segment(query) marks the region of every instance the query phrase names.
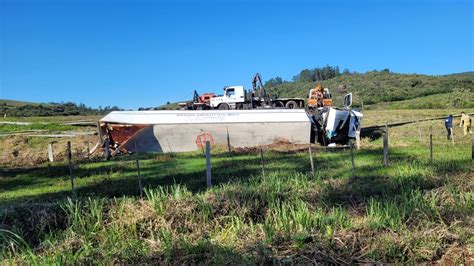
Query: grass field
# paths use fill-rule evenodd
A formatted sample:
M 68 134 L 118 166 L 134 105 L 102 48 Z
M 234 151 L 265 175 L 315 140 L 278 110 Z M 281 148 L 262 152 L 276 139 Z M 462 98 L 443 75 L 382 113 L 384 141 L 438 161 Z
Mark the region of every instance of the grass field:
M 23 122 L 44 123 L 50 123 L 57 124 L 67 122 L 78 121 L 91 120 L 95 121 L 101 118 L 101 116 L 45 116 L 41 117 L 12 117 L 0 118 L 0 121 L 8 121 Z
M 429 118 L 433 118 L 446 117 L 450 114 L 456 116 L 460 116 L 461 111 L 468 113 L 474 113 L 474 108 L 468 109 L 430 109 L 410 110 L 406 109 L 400 110 L 365 110 L 364 113 L 363 123 L 363 127 L 367 127 L 375 125 L 382 125 L 386 123 L 392 123 L 404 121 L 411 121 L 424 119 Z M 444 132 L 444 120 L 438 120 L 431 123 L 422 123 L 414 126 L 419 128 L 433 127 L 433 129 Z M 454 119 L 454 127 L 458 126 L 460 122 L 459 117 Z M 410 131 L 408 128 L 404 127 L 399 130 L 397 128 L 397 132 L 405 132 Z
M 390 110 L 407 109 L 442 109 L 447 108 L 451 106 L 451 100 L 454 96 L 454 93 L 440 93 L 438 94 L 434 94 L 422 97 L 418 97 L 413 99 L 408 100 L 398 101 L 383 103 L 379 103 L 368 106 L 365 108 L 374 110 L 376 109 L 383 110 L 392 109 Z M 465 106 L 470 108 L 474 108 L 474 93 L 467 94 L 466 102 Z
M 28 125 L 6 124 L 0 124 L 0 134 L 19 132 L 26 131 L 34 131 L 55 132 L 71 130 L 77 129 L 76 128 L 76 127 L 68 125 L 56 124 L 55 123 L 49 124 L 37 123 L 33 123 Z
M 308 152 L 286 153 L 266 150 L 265 155 L 265 175 L 262 174 L 259 154 L 252 153 L 236 153 L 231 156 L 219 149 L 213 149 L 212 160 L 213 188 L 206 189 L 204 156 L 199 152 L 178 154 L 140 154 L 141 178 L 146 188 L 144 198 L 140 200 L 135 156 L 123 156 L 107 162 L 97 159 L 92 162 L 76 159 L 73 170 L 78 202 L 67 199 L 71 194 L 67 165 L 63 162 L 0 172 L 0 259 L 5 263 L 51 264 L 56 263 L 202 263 L 213 264 L 236 263 L 274 263 L 279 264 L 323 262 L 330 263 L 393 262 L 413 263 L 438 261 L 458 263 L 472 263 L 474 248 L 474 178 L 469 137 L 461 137 L 459 128 L 455 128 L 455 145 L 445 139 L 442 121 L 431 121 L 390 129 L 390 166 L 384 167 L 382 163 L 382 145 L 380 139 L 372 142 L 363 139 L 363 149 L 355 152 L 356 170 L 352 170 L 349 151 L 328 151 L 316 149 L 313 154 L 317 172 L 311 175 Z M 408 118 L 444 115 L 446 111 L 421 110 L 402 113 L 395 111 L 367 111 L 364 123 L 371 125 Z M 428 144 L 430 131 L 434 141 L 434 161 L 430 163 Z M 448 110 L 456 114 L 460 110 Z

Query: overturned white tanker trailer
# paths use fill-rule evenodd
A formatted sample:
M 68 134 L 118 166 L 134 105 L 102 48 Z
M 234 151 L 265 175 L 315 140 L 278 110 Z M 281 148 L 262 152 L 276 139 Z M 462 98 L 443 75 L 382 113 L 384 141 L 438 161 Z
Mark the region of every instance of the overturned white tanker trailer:
M 182 152 L 198 150 L 202 148 L 206 141 L 216 144 L 228 145 L 234 147 L 248 147 L 271 144 L 280 141 L 284 141 L 296 144 L 309 144 L 312 128 L 311 120 L 307 113 L 303 110 L 275 109 L 256 109 L 254 110 L 217 110 L 195 111 L 114 111 L 99 120 L 99 133 L 102 145 L 107 145 L 112 149 L 112 154 L 132 152 Z

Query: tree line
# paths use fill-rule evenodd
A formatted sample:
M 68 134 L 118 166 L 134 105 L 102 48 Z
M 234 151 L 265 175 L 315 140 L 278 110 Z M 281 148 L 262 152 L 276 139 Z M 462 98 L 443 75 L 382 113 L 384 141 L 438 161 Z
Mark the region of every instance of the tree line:
M 116 111 L 123 110 L 116 106 L 107 106 L 104 108 L 100 107 L 96 109 L 96 108 L 87 107 L 83 104 L 78 104 L 70 102 L 62 103 L 32 104 L 28 104 L 19 106 L 11 106 L 4 102 L 4 103 L 0 105 L 0 115 L 3 116 L 20 117 L 43 116 L 67 116 L 90 115 L 103 115 L 108 113 L 112 111 Z
M 346 68 L 341 72 L 339 66 L 333 66 L 327 65 L 323 67 L 318 67 L 311 69 L 305 69 L 301 70 L 299 74 L 295 75 L 292 79 L 292 82 L 314 82 L 326 80 L 342 75 L 351 75 L 357 72 L 352 72 Z M 272 87 L 291 82 L 285 80 L 278 76 L 270 79 L 265 83 L 265 87 Z

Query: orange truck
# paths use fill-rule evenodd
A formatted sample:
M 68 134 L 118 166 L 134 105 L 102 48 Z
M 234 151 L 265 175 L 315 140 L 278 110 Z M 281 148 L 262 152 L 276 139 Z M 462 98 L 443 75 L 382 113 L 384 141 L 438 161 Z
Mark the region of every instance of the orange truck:
M 204 93 L 200 95 L 198 94 L 196 90 L 195 89 L 192 102 L 189 102 L 179 103 L 180 108 L 186 110 L 206 110 L 211 109 L 210 106 L 210 100 L 217 96 L 213 93 Z
M 328 88 L 323 88 L 319 83 L 315 88 L 311 89 L 308 96 L 308 109 L 316 109 L 322 107 L 328 106 L 332 106 L 333 102 L 331 98 L 331 95 Z

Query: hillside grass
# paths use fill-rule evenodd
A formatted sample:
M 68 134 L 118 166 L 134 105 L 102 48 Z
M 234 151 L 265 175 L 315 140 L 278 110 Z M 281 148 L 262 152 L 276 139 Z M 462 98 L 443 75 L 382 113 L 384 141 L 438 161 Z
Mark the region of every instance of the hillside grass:
M 365 105 L 369 105 L 384 102 L 394 102 L 408 100 L 431 95 L 436 94 L 453 92 L 456 88 L 462 88 L 474 95 L 474 79 L 466 73 L 462 75 L 435 76 L 414 74 L 404 74 L 373 71 L 361 74 L 341 75 L 328 80 L 324 80 L 320 82 L 323 87 L 330 88 L 336 106 L 341 106 L 343 97 L 346 93 L 353 92 L 354 105 L 361 105 L 362 101 Z M 286 97 L 290 96 L 307 98 L 310 89 L 314 88 L 319 82 L 289 82 L 268 89 L 272 96 Z M 450 101 L 445 99 L 442 103 L 447 105 L 441 108 L 452 108 L 453 104 L 449 105 Z M 464 101 L 459 106 L 465 108 L 471 103 Z M 432 99 L 436 101 L 428 104 L 433 104 L 433 108 L 437 108 L 437 99 Z M 346 87 L 339 87 L 342 85 Z
M 21 101 L 11 100 L 4 99 L 0 99 L 0 105 L 4 105 L 8 106 L 17 107 L 28 105 L 40 105 L 37 103 Z
M 363 106 L 367 109 L 387 110 L 388 109 L 392 110 L 409 109 L 439 109 L 452 108 L 452 100 L 455 95 L 454 93 L 440 93 L 427 96 L 414 98 L 409 100 L 389 102 L 378 103 L 373 105 Z M 465 96 L 468 96 L 464 98 L 465 103 L 463 104 L 464 108 L 474 108 L 474 93 L 472 93 Z
M 335 106 L 343 106 L 343 98 L 346 93 L 353 93 L 353 101 L 355 106 L 367 105 L 373 105 L 375 109 L 380 104 L 381 108 L 386 105 L 392 109 L 424 109 L 428 108 L 432 109 L 441 108 L 473 108 L 472 98 L 474 97 L 474 72 L 466 72 L 447 75 L 437 76 L 417 74 L 410 74 L 394 73 L 382 71 L 371 71 L 364 73 L 356 73 L 348 75 L 340 75 L 330 79 L 317 82 L 286 82 L 282 84 L 268 87 L 267 88 L 272 98 L 285 97 L 295 97 L 307 99 L 309 91 L 319 83 L 330 89 Z M 465 90 L 467 97 L 462 97 L 458 102 L 454 101 L 452 92 L 461 89 Z M 160 106 L 159 109 L 177 109 L 177 103 L 168 104 Z
M 180 109 L 179 102 L 174 102 L 176 103 L 171 103 L 163 105 L 159 107 L 158 106 L 159 110 L 176 110 Z
M 390 166 L 382 166 L 382 144 L 380 140 L 373 141 L 363 140 L 363 149 L 355 152 L 356 169 L 352 171 L 349 150 L 335 151 L 315 150 L 313 154 L 316 168 L 314 177 L 310 172 L 308 152 L 288 153 L 266 150 L 265 155 L 265 175 L 262 175 L 259 153 L 236 153 L 231 156 L 217 148 L 212 149 L 212 165 L 213 187 L 207 190 L 205 178 L 205 158 L 200 152 L 173 154 L 144 154 L 139 156 L 142 182 L 146 188 L 144 198 L 140 200 L 135 156 L 123 156 L 107 162 L 99 158 L 89 162 L 83 158 L 76 158 L 73 169 L 78 197 L 78 202 L 66 198 L 71 195 L 67 165 L 63 162 L 12 171 L 0 171 L 0 259 L 3 263 L 49 264 L 66 263 L 98 263 L 248 264 L 333 263 L 341 264 L 375 262 L 415 263 L 441 261 L 445 263 L 467 263 L 474 252 L 474 180 L 469 137 L 462 137 L 459 127 L 455 129 L 455 145 L 445 139 L 442 121 L 431 121 L 419 124 L 390 129 Z M 390 120 L 399 114 L 393 111 L 367 111 L 366 121 Z M 429 162 L 429 133 L 434 135 L 434 162 Z
M 474 79 L 474 71 L 466 71 L 468 72 L 464 72 L 449 74 L 444 76 L 452 77 L 460 79 Z
M 412 121 L 433 118 L 446 117 L 449 115 L 460 116 L 461 112 L 463 111 L 467 113 L 474 113 L 474 108 L 468 108 L 464 109 L 408 109 L 394 110 L 388 109 L 364 110 L 363 114 L 362 127 L 367 127 L 374 126 L 406 121 Z M 412 126 L 423 128 L 427 125 L 433 125 L 440 130 L 443 131 L 444 119 L 442 120 L 438 120 L 427 123 L 412 124 Z M 460 122 L 459 117 L 455 117 L 453 124 L 456 128 Z M 400 129 L 396 129 L 396 131 L 405 132 L 411 126 L 405 126 Z
M 18 101 L 14 100 L 0 99 L 0 118 L 13 117 L 17 118 L 26 117 L 35 117 L 42 116 L 40 117 L 61 116 L 85 116 L 104 115 L 112 111 L 122 110 L 116 106 L 106 106 L 103 110 L 100 106 L 99 109 L 88 107 L 83 104 L 78 104 L 70 102 L 62 103 L 35 103 Z

